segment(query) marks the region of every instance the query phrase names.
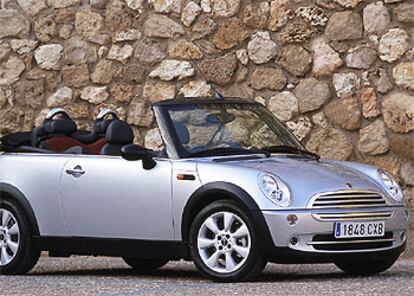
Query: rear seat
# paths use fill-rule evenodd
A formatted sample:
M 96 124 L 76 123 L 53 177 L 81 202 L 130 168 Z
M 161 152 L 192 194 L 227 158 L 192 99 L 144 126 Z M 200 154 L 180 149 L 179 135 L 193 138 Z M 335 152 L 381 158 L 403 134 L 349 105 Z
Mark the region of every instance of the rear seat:
M 32 135 L 32 145 L 39 148 L 51 150 L 60 153 L 75 146 L 82 146 L 82 144 L 77 140 L 70 137 L 77 132 L 77 126 L 75 122 L 71 119 L 67 112 L 62 109 L 53 109 L 47 116 L 42 126 L 33 130 Z M 60 116 L 62 118 L 57 119 L 56 116 Z
M 77 133 L 77 124 L 71 119 L 69 115 L 65 110 L 57 108 L 50 111 L 46 118 L 42 127 L 34 129 L 32 133 L 32 146 L 44 149 L 51 150 L 55 152 L 62 153 L 88 154 L 99 155 L 106 142 L 105 137 L 107 128 L 113 121 L 118 119 L 114 111 L 107 109 L 103 110 L 98 116 L 92 131 L 86 134 Z M 107 115 L 112 115 L 112 119 L 106 119 Z

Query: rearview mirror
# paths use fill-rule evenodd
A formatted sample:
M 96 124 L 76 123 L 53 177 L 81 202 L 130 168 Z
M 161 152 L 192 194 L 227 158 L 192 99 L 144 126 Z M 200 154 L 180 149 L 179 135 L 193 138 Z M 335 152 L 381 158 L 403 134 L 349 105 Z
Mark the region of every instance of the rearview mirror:
M 145 170 L 149 170 L 155 167 L 156 166 L 156 162 L 153 158 L 152 151 L 150 150 L 134 144 L 130 144 L 122 147 L 121 152 L 121 156 L 125 159 L 129 161 L 135 161 L 142 160 L 143 162 L 143 167 Z
M 230 113 L 224 112 L 220 112 L 222 113 L 212 114 L 208 115 L 206 120 L 207 120 L 208 123 L 215 124 L 227 124 L 233 122 L 236 118 L 236 116 Z

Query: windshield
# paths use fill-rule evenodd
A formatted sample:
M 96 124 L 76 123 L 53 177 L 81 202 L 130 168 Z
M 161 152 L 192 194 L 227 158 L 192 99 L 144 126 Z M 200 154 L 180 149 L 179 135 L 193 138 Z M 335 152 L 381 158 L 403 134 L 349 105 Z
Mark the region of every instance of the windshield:
M 301 143 L 265 108 L 261 104 L 231 103 L 210 103 L 206 104 L 186 104 L 170 106 L 168 112 L 173 124 L 178 141 L 181 156 L 187 157 L 205 151 L 236 151 L 244 149 L 256 150 L 263 149 L 267 147 L 282 146 L 293 147 L 299 149 L 304 149 Z

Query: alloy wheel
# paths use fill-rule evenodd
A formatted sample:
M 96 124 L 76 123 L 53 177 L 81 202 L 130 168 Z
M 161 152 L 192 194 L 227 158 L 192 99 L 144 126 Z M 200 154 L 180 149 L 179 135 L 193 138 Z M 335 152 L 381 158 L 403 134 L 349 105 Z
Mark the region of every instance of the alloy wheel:
M 17 220 L 13 214 L 9 211 L 3 208 L 0 208 L 0 266 L 5 266 L 9 264 L 13 260 L 16 255 L 19 248 L 20 242 L 20 231 L 19 226 Z
M 237 215 L 231 212 L 223 211 L 211 215 L 204 221 L 200 228 L 197 239 L 197 246 L 198 252 L 202 260 L 207 267 L 212 270 L 219 273 L 226 274 L 234 272 L 241 268 L 246 261 L 250 253 L 251 247 L 251 235 L 246 223 Z

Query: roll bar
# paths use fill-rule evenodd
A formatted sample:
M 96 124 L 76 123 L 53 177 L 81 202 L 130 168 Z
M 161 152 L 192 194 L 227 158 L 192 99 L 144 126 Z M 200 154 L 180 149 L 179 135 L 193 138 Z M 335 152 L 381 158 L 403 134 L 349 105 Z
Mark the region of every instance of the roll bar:
M 108 108 L 104 108 L 106 109 L 101 110 L 98 115 L 97 114 L 96 120 L 100 120 L 104 118 L 108 115 L 111 115 L 115 118 L 113 119 L 118 119 L 117 113 L 113 110 Z
M 70 119 L 71 118 L 68 112 L 65 110 L 61 108 L 55 108 L 51 110 L 46 114 L 45 120 L 49 120 L 53 119 L 53 117 L 60 114 L 64 116 L 66 119 Z

